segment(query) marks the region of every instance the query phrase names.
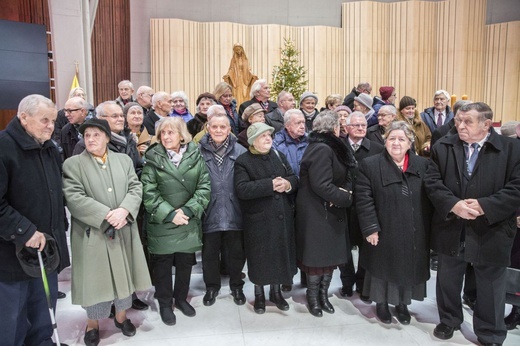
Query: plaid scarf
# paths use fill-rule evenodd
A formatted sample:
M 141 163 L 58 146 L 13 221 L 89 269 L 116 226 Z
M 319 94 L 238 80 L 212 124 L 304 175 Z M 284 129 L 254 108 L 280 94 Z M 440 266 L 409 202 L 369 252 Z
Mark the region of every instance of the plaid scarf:
M 215 143 L 211 137 L 210 135 L 209 137 L 209 143 L 214 150 L 213 149 L 213 154 L 218 166 L 222 166 L 223 162 L 224 156 L 229 145 L 229 135 L 223 143 L 219 145 Z

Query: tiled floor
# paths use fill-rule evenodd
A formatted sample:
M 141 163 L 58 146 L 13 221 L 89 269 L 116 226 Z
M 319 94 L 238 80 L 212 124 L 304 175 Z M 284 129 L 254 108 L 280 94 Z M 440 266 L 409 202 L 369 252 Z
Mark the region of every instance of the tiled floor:
M 137 327 L 137 334 L 130 338 L 122 335 L 111 320 L 100 321 L 101 345 L 207 345 L 216 346 L 221 345 L 246 346 L 265 345 L 325 345 L 329 346 L 344 345 L 466 345 L 476 344 L 476 337 L 472 330 L 471 310 L 465 307 L 465 321 L 460 332 L 455 332 L 454 336 L 449 342 L 436 339 L 433 335 L 433 330 L 438 321 L 438 317 L 435 302 L 435 271 L 428 283 L 428 297 L 422 302 L 414 302 L 410 307 L 412 321 L 410 325 L 401 325 L 395 318 L 391 325 L 382 325 L 375 317 L 375 304 L 367 305 L 361 301 L 355 292 L 353 298 L 345 299 L 341 298 L 338 293 L 340 287 L 339 272 L 335 272 L 330 292 L 333 296 L 329 299 L 336 309 L 335 315 L 326 314 L 321 318 L 314 317 L 308 313 L 305 303 L 305 290 L 295 285 L 292 292 L 284 293 L 290 305 L 290 310 L 284 313 L 268 302 L 267 313 L 260 315 L 254 313 L 252 305 L 254 300 L 253 285 L 247 279 L 244 289 L 248 302 L 242 306 L 235 305 L 229 293 L 227 278 L 223 278 L 221 291 L 214 306 L 207 307 L 202 304 L 202 298 L 205 290 L 199 261 L 198 265 L 194 267 L 190 292 L 191 302 L 198 314 L 190 319 L 176 310 L 177 322 L 176 326 L 166 326 L 160 319 L 157 302 L 153 298 L 153 290 L 139 293 L 140 297 L 150 305 L 150 309 L 143 312 L 130 310 L 128 316 Z M 71 304 L 70 295 L 70 267 L 60 275 L 60 290 L 67 292 L 67 298 L 58 301 L 57 322 L 61 342 L 71 345 L 83 345 L 83 338 L 86 325 L 86 314 L 82 308 Z M 520 328 L 508 333 L 505 345 L 520 345 Z M 509 305 L 505 310 L 509 312 Z

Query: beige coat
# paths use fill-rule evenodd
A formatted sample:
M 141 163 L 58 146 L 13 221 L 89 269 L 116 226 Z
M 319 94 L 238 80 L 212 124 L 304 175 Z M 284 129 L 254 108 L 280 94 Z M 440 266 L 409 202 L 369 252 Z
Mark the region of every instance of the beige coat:
M 111 240 L 103 233 L 109 225 L 104 219 L 109 210 L 121 207 L 129 211 L 128 219 L 135 220 L 140 206 L 142 195 L 142 186 L 135 173 L 132 161 L 127 155 L 109 151 L 106 163 L 102 164 L 97 161 L 86 150 L 81 154 L 67 159 L 64 163 L 63 190 L 71 215 L 72 287 L 72 303 L 84 306 L 89 306 L 102 302 L 125 298 L 137 290 L 145 290 L 152 286 L 138 232 L 137 224 L 134 222 L 117 231 L 115 238 Z

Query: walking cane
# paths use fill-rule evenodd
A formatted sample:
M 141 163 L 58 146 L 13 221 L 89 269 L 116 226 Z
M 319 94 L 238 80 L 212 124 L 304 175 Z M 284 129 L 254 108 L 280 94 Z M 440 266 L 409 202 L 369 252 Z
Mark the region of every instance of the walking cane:
M 42 256 L 40 250 L 38 250 L 38 257 L 41 271 L 43 284 L 50 316 L 53 328 L 54 329 L 53 334 L 55 337 L 56 345 L 60 346 L 59 334 L 58 336 L 57 326 L 54 315 L 52 307 L 49 288 L 45 269 L 43 262 Z

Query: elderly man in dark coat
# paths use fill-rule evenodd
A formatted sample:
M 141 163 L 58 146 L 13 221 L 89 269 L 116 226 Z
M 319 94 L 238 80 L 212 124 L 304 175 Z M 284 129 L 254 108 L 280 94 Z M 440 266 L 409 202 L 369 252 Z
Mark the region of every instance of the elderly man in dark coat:
M 346 130 L 348 134 L 344 141 L 348 148 L 353 154 L 355 158 L 358 162 L 368 157 L 381 153 L 384 149 L 383 145 L 372 141 L 366 138 L 367 130 L 367 122 L 364 116 L 361 112 L 352 112 L 347 119 Z M 345 264 L 339 266 L 341 275 L 342 287 L 340 290 L 340 295 L 349 297 L 353 295 L 353 287 L 356 283 L 356 290 L 361 296 L 361 300 L 368 301 L 368 297 L 362 295 L 363 290 L 364 270 L 359 264 L 356 273 L 351 252 L 349 252 L 349 261 Z M 348 219 L 350 247 L 356 246 L 361 247 L 364 243 L 359 224 L 355 203 L 354 203 L 347 209 Z M 355 187 L 355 183 L 357 179 L 358 168 L 356 167 L 351 169 L 352 186 Z M 354 202 L 356 196 L 354 194 Z
M 0 212 L 0 309 L 2 316 L 0 327 L 1 345 L 52 345 L 51 337 L 53 333 L 45 292 L 40 278 L 31 277 L 24 272 L 16 256 L 17 248 L 27 247 L 43 250 L 46 243 L 45 234 L 53 237 L 56 241 L 60 258 L 60 263 L 56 271 L 47 273 L 52 305 L 56 306 L 58 286 L 57 272 L 70 265 L 65 233 L 66 227 L 61 178 L 61 159 L 57 150 L 51 139 L 57 114 L 56 107 L 52 101 L 40 95 L 33 94 L 26 97 L 20 102 L 17 116 L 12 119 L 5 130 L 0 132 Z
M 476 102 L 460 107 L 455 119 L 458 135 L 441 138 L 433 148 L 431 159 L 425 180 L 426 189 L 436 209 L 432 223 L 432 248 L 439 253 L 439 265 L 437 277 L 437 302 L 440 320 L 434 331 L 434 335 L 442 340 L 452 338 L 454 330 L 458 330 L 463 321 L 462 305 L 460 295 L 463 277 L 468 262 L 473 263 L 476 279 L 477 295 L 473 318 L 474 322 L 473 328 L 480 342 L 487 345 L 504 343 L 507 333 L 504 319 L 506 268 L 510 262 L 510 254 L 516 231 L 515 213 L 520 201 L 520 145 L 519 140 L 498 135 L 492 128 L 493 111 L 486 103 Z

